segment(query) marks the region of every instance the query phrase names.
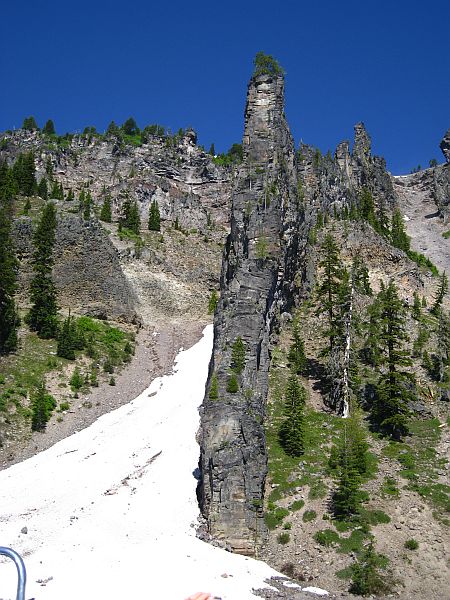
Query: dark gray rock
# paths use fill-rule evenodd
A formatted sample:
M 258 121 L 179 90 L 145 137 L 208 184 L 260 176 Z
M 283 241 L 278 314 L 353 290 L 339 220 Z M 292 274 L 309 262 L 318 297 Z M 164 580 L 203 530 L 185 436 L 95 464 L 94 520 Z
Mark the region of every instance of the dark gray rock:
M 444 136 L 444 137 L 440 143 L 440 147 L 445 158 L 448 164 L 450 161 L 450 129 L 448 129 Z
M 75 314 L 84 314 L 100 318 L 139 323 L 136 311 L 137 299 L 122 270 L 117 251 L 102 226 L 94 219 L 85 222 L 79 215 L 65 214 L 58 214 L 56 237 L 54 252 L 54 260 L 53 278 L 57 289 L 59 306 L 67 310 L 70 308 Z M 23 302 L 27 301 L 29 284 L 33 275 L 31 266 L 33 225 L 29 217 L 22 217 L 15 222 L 15 243 L 21 263 L 19 287 Z
M 227 541 L 233 550 L 245 554 L 254 554 L 258 545 L 266 536 L 262 504 L 267 464 L 263 424 L 268 383 L 270 335 L 277 315 L 287 310 L 292 302 L 293 290 L 284 284 L 294 280 L 300 254 L 298 229 L 304 214 L 299 210 L 293 141 L 284 116 L 284 79 L 263 75 L 251 80 L 248 90 L 243 143 L 244 161 L 239 170 L 232 198 L 231 230 L 224 253 L 221 280 L 221 297 L 214 324 L 214 346 L 205 398 L 201 413 L 200 445 L 201 449 L 200 466 L 202 476 L 199 485 L 199 500 L 210 533 L 214 538 Z M 244 371 L 239 375 L 239 389 L 237 393 L 226 391 L 230 371 L 232 344 L 240 335 L 246 347 Z M 219 400 L 208 398 L 213 373 L 218 378 Z

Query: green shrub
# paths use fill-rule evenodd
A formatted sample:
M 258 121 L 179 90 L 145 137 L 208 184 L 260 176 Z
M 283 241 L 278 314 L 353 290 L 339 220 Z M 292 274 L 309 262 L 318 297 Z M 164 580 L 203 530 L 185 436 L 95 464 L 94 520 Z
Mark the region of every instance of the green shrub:
M 65 401 L 63 402 L 61 402 L 59 406 L 59 411 L 61 412 L 66 411 L 70 409 L 70 405 L 69 402 Z
M 84 383 L 84 379 L 81 374 L 80 371 L 79 367 L 76 367 L 69 381 L 71 388 L 74 393 L 76 393 L 80 390 Z
M 231 373 L 228 379 L 227 384 L 227 389 L 226 387 L 227 392 L 232 393 L 237 393 L 239 388 L 237 377 L 235 373 Z
M 406 549 L 410 550 L 414 550 L 418 549 L 419 545 L 419 543 L 414 539 L 409 539 L 405 541 L 404 546 Z
M 302 517 L 303 522 L 309 522 L 313 520 L 317 517 L 317 515 L 316 511 L 312 510 L 309 510 L 305 511 Z
M 264 518 L 266 524 L 269 530 L 273 530 L 279 525 L 280 525 L 283 520 L 289 513 L 287 509 L 280 507 L 276 507 L 275 510 L 271 511 L 265 513 Z
M 292 523 L 290 522 L 286 522 L 285 524 L 284 522 L 283 529 L 287 530 L 291 530 L 292 528 Z
M 289 507 L 292 511 L 297 511 L 301 509 L 305 504 L 304 500 L 300 499 L 302 500 L 297 500 L 293 502 L 292 503 Z
M 329 547 L 330 546 L 337 545 L 339 542 L 339 535 L 335 531 L 330 529 L 322 530 L 315 533 L 314 538 L 320 545 Z
M 290 539 L 290 537 L 289 533 L 285 532 L 278 534 L 277 539 L 278 543 L 284 545 L 288 543 Z

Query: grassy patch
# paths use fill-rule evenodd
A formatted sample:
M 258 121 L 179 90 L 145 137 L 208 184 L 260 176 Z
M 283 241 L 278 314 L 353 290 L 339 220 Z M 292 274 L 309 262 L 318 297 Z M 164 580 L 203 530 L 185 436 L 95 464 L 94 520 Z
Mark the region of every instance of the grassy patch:
M 304 500 L 297 500 L 293 502 L 292 503 L 289 507 L 289 509 L 293 511 L 297 511 L 301 509 L 305 504 Z
M 302 517 L 303 522 L 309 522 L 315 519 L 316 519 L 317 515 L 316 511 L 312 510 L 309 510 L 305 511 Z
M 445 470 L 448 460 L 439 456 L 435 449 L 440 439 L 441 431 L 439 427 L 440 423 L 439 419 L 419 419 L 410 421 L 409 426 L 411 433 L 407 443 L 390 442 L 383 450 L 384 455 L 393 459 L 397 459 L 402 467 L 400 474 L 404 479 L 408 480 L 407 488 L 416 492 L 433 507 L 435 519 L 448 523 L 448 513 L 450 513 L 450 486 L 439 482 L 440 477 L 439 472 Z
M 450 237 L 450 230 L 447 231 L 442 234 L 442 235 L 445 239 L 449 239 Z

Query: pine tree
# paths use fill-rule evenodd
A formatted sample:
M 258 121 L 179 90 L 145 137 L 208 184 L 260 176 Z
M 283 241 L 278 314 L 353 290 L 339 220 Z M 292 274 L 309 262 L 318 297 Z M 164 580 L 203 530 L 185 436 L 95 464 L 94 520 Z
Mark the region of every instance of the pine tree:
M 77 366 L 74 371 L 69 381 L 71 388 L 77 398 L 78 392 L 83 386 L 84 384 L 84 379 L 82 375 L 81 374 L 79 367 Z
M 59 331 L 57 342 L 57 355 L 68 360 L 75 360 L 75 350 L 80 349 L 80 342 L 76 326 L 75 319 L 71 316 L 69 310 L 69 314 Z
M 416 321 L 420 321 L 421 319 L 421 301 L 418 293 L 415 291 L 413 295 L 413 299 L 412 314 L 412 318 L 416 320 Z
M 39 130 L 39 128 L 34 117 L 30 115 L 30 117 L 25 118 L 22 125 L 22 129 L 29 130 L 27 131 Z
M 402 216 L 400 210 L 396 209 L 393 214 L 392 218 L 391 233 L 391 241 L 394 246 L 402 250 L 407 253 L 410 251 L 410 239 L 406 232 L 406 230 Z
M 49 203 L 44 207 L 40 220 L 33 237 L 35 249 L 32 260 L 34 275 L 30 285 L 32 307 L 27 315 L 26 320 L 32 330 L 37 332 L 40 338 L 55 338 L 58 332 L 56 290 L 51 275 L 54 262 L 53 255 L 56 227 L 56 210 L 53 203 Z
M 19 318 L 14 299 L 14 297 L 17 287 L 17 272 L 18 266 L 11 234 L 11 209 L 12 200 L 0 198 L 0 355 L 8 353 L 15 350 L 17 346 L 17 329 L 19 322 Z
M 134 118 L 131 117 L 126 120 L 122 126 L 122 128 L 123 132 L 127 135 L 133 136 L 139 134 L 139 129 Z
M 136 200 L 132 201 L 127 198 L 124 202 L 122 208 L 122 215 L 119 222 L 122 228 L 126 228 L 131 231 L 137 235 L 139 235 L 140 229 L 140 218 L 138 206 Z
M 43 381 L 36 390 L 33 397 L 31 406 L 32 410 L 32 430 L 41 432 L 45 431 L 47 423 L 53 410 L 56 406 L 56 401 L 47 391 Z
M 83 219 L 88 220 L 91 218 L 91 209 L 93 204 L 93 200 L 90 191 L 88 190 L 86 194 L 85 193 L 83 208 Z
M 46 134 L 51 135 L 55 135 L 56 133 L 55 127 L 53 122 L 50 118 L 45 124 L 42 130 L 43 133 Z
M 445 271 L 441 275 L 439 282 L 438 288 L 434 297 L 434 303 L 430 311 L 434 316 L 438 316 L 444 298 L 448 291 L 448 278 Z
M 160 231 L 160 213 L 158 204 L 155 198 L 152 202 L 150 208 L 148 225 L 148 229 L 152 231 Z
M 380 572 L 381 565 L 385 562 L 385 558 L 375 552 L 373 538 L 370 542 L 364 549 L 363 553 L 356 563 L 351 566 L 352 575 L 352 579 L 349 591 L 353 594 L 365 596 L 382 594 L 383 595 L 389 591 L 389 586 L 386 579 L 386 575 Z
M 48 199 L 48 188 L 47 181 L 46 177 L 42 177 L 39 182 L 37 189 L 38 196 L 43 199 L 46 200 Z
M 119 128 L 115 122 L 113 121 L 111 121 L 106 131 L 106 135 L 109 136 L 117 136 L 120 132 Z
M 327 233 L 321 246 L 322 255 L 323 257 L 319 264 L 323 271 L 322 281 L 319 285 L 317 291 L 317 297 L 322 301 L 317 311 L 318 314 L 326 313 L 328 321 L 328 329 L 326 334 L 329 339 L 328 353 L 332 352 L 337 332 L 336 313 L 339 300 L 340 287 L 342 282 L 343 271 L 340 259 L 338 246 L 331 235 Z
M 385 432 L 395 439 L 399 439 L 408 433 L 406 418 L 408 414 L 408 403 L 412 396 L 410 387 L 411 376 L 400 368 L 412 364 L 408 353 L 404 348 L 404 343 L 409 339 L 406 332 L 405 309 L 399 297 L 394 283 L 390 282 L 386 287 L 383 282 L 377 298 L 380 311 L 379 332 L 379 352 L 381 356 L 381 364 L 386 365 L 388 371 L 380 376 L 377 387 L 377 395 L 371 411 L 371 417 Z
M 209 394 L 209 398 L 212 400 L 217 400 L 219 397 L 219 392 L 217 375 L 213 372 L 211 379 Z
M 288 357 L 292 367 L 297 374 L 303 374 L 305 370 L 307 362 L 304 346 L 304 342 L 301 337 L 299 327 L 297 322 L 294 322 L 292 333 L 292 342 L 289 350 Z
M 103 222 L 111 223 L 112 221 L 112 214 L 111 195 L 107 193 L 104 197 L 103 203 L 101 209 L 100 216 L 100 220 L 105 221 Z
M 209 300 L 208 305 L 208 313 L 209 315 L 214 314 L 218 303 L 218 295 L 216 290 L 212 290 Z
M 378 225 L 375 215 L 375 207 L 374 200 L 372 194 L 369 189 L 363 187 L 359 200 L 359 213 L 362 219 L 366 221 L 372 225 L 376 230 Z
M 213 142 L 211 145 L 208 153 L 212 156 L 215 156 L 215 147 Z
M 370 285 L 369 276 L 369 272 L 367 266 L 363 262 L 361 257 L 358 255 L 353 258 L 352 265 L 352 279 L 356 290 L 363 295 L 372 296 L 373 292 Z
M 355 456 L 352 452 L 352 446 L 349 434 L 348 421 L 344 423 L 339 451 L 338 474 L 337 487 L 332 497 L 334 515 L 338 518 L 345 518 L 356 515 L 359 511 L 361 502 L 360 495 L 360 477 L 359 470 L 355 468 Z
M 232 346 L 231 361 L 231 368 L 235 373 L 240 374 L 244 370 L 245 364 L 245 345 L 241 337 L 239 335 L 234 342 Z
M 437 375 L 436 379 L 440 382 L 443 382 L 446 378 L 446 368 L 450 362 L 450 315 L 440 311 L 436 334 L 437 341 L 436 354 L 436 367 Z
M 37 185 L 35 175 L 35 166 L 34 155 L 32 151 L 19 154 L 12 168 L 14 178 L 17 184 L 20 193 L 26 196 L 30 196 L 34 194 L 37 188 Z
M 231 372 L 228 379 L 227 384 L 227 392 L 232 393 L 237 393 L 239 389 L 239 386 L 236 374 L 237 373 Z
M 292 370 L 286 385 L 284 404 L 284 420 L 280 427 L 278 436 L 280 443 L 287 455 L 294 457 L 300 457 L 304 452 L 304 409 L 306 398 L 306 392 L 299 382 L 298 377 Z

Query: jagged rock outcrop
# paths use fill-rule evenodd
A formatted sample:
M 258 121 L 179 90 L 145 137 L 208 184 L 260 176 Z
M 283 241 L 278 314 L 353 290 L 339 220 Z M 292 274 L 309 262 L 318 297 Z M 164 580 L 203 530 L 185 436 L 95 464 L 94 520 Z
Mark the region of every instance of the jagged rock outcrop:
M 440 147 L 445 158 L 448 164 L 449 162 L 450 164 L 450 130 L 449 128 L 444 136 L 444 137 L 440 143 Z
M 450 128 L 446 133 L 440 144 L 440 147 L 447 162 L 443 165 L 435 167 L 433 171 L 434 179 L 434 195 L 437 206 L 441 216 L 442 216 L 446 224 L 450 218 Z
M 122 270 L 119 260 L 118 252 L 105 231 L 95 219 L 85 221 L 80 216 L 60 213 L 58 215 L 54 253 L 55 263 L 53 271 L 53 279 L 57 289 L 59 305 L 66 310 L 70 309 L 77 314 L 84 314 L 103 319 L 119 320 L 136 323 L 139 318 L 136 312 L 137 299 Z M 33 227 L 31 219 L 27 217 L 21 217 L 14 223 L 16 249 L 21 262 L 19 286 L 21 304 L 27 304 L 29 284 L 32 276 L 32 270 L 30 261 L 33 251 L 32 241 Z
M 297 191 L 294 146 L 284 115 L 284 81 L 282 76 L 259 75 L 251 80 L 248 90 L 243 143 L 244 161 L 239 170 L 233 193 L 231 228 L 224 253 L 221 284 L 221 297 L 214 324 L 214 346 L 201 420 L 200 442 L 201 446 L 199 496 L 201 508 L 212 536 L 225 541 L 237 552 L 252 555 L 266 532 L 263 518 L 262 503 L 266 471 L 266 454 L 263 424 L 268 381 L 270 335 L 276 315 L 286 309 L 292 299 L 292 285 L 300 254 L 299 244 L 299 230 L 303 217 Z M 245 367 L 238 377 L 238 391 L 233 393 L 228 383 L 230 377 L 232 345 L 240 335 L 245 345 Z M 218 398 L 210 393 L 213 378 L 218 382 Z

